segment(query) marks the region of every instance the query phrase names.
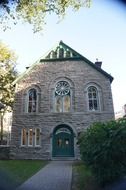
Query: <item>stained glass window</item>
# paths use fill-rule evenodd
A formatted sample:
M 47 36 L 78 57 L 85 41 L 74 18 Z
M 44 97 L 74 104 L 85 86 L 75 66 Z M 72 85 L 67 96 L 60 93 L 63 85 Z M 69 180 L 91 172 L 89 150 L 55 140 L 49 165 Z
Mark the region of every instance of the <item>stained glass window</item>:
M 38 111 L 37 110 L 37 93 L 36 89 L 30 89 L 28 93 L 28 111 L 29 113 L 34 112 Z
M 90 110 L 94 111 L 99 109 L 99 105 L 98 94 L 97 88 L 93 86 L 90 86 L 88 89 L 88 98 L 89 110 Z
M 56 112 L 69 112 L 70 110 L 70 86 L 68 82 L 64 81 L 61 81 L 57 83 L 55 87 L 55 108 Z
M 63 96 L 69 94 L 70 90 L 70 86 L 69 86 L 68 82 L 64 81 L 61 81 L 57 83 L 55 89 L 55 93 L 60 96 Z

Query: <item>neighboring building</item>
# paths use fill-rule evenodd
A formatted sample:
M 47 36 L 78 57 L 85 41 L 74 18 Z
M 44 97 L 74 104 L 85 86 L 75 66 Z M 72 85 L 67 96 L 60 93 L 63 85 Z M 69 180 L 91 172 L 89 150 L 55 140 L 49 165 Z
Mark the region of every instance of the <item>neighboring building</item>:
M 126 103 L 122 108 L 122 110 L 115 112 L 115 118 L 117 121 L 117 119 L 126 117 Z
M 124 111 L 122 110 L 118 110 L 120 111 L 115 112 L 115 118 L 116 120 L 120 118 L 123 118 L 124 115 Z
M 123 107 L 124 111 L 124 116 L 122 117 L 126 117 L 126 103 Z
M 3 145 L 9 145 L 11 136 L 11 132 L 12 120 L 12 112 L 6 112 L 3 117 L 3 128 L 2 130 L 1 123 L 1 113 L 0 116 L 0 146 Z M 5 106 L 1 101 L 0 104 L 0 111 L 5 108 Z M 2 137 L 3 135 L 3 139 L 1 142 L 1 133 L 3 133 L 3 134 Z
M 3 139 L 1 143 L 0 141 L 0 145 L 7 145 L 7 147 L 10 143 L 11 138 L 11 134 L 12 120 L 12 112 L 7 112 L 4 114 L 3 121 Z M 1 117 L 0 119 L 0 133 L 1 131 Z
M 11 135 L 12 120 L 12 112 L 6 112 L 6 115 L 5 113 L 3 123 L 4 129 L 3 130 L 4 134 L 3 139 L 5 145 L 10 145 Z
M 11 157 L 19 159 L 52 159 L 56 157 L 72 157 L 78 160 L 79 156 L 79 149 L 77 144 L 77 140 L 80 133 L 89 127 L 93 122 L 100 121 L 107 121 L 114 118 L 113 102 L 111 90 L 111 84 L 113 77 L 103 70 L 101 68 L 101 62 L 93 63 L 78 53 L 67 45 L 60 41 L 58 45 L 53 49 L 44 57 L 39 60 L 32 66 L 28 68 L 24 74 L 15 81 L 16 89 L 16 93 L 13 117 L 11 144 Z

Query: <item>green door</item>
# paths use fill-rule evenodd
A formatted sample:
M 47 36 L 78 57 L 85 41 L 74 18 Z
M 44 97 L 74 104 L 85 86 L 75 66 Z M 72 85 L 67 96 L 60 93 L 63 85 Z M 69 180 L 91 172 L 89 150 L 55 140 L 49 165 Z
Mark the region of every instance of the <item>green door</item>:
M 73 157 L 74 155 L 74 139 L 73 134 L 69 129 L 65 128 L 58 128 L 60 129 L 56 130 L 53 136 L 53 156 L 56 157 Z

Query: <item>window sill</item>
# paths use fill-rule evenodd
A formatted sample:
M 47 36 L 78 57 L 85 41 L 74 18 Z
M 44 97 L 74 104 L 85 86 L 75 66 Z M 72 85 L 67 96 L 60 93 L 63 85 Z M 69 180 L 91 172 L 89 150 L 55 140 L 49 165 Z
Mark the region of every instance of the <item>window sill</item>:
M 88 110 L 88 112 L 93 113 L 101 113 L 101 110 Z
M 54 111 L 51 113 L 61 114 L 65 113 L 66 114 L 72 113 L 72 111 L 66 112 L 58 112 Z
M 33 147 L 37 148 L 41 148 L 41 145 L 36 145 Z
M 39 114 L 39 112 L 24 112 L 24 114 L 34 115 Z
M 20 148 L 41 148 L 41 145 L 37 145 L 36 147 L 36 145 L 34 146 L 22 145 L 21 144 Z

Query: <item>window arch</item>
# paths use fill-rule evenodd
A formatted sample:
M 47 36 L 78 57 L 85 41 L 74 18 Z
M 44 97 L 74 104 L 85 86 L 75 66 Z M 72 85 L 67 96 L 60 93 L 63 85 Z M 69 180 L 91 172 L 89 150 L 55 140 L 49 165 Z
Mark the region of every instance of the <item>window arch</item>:
M 57 82 L 55 86 L 55 111 L 58 112 L 69 112 L 71 109 L 71 92 L 69 83 L 66 81 L 62 80 L 62 81 Z
M 87 91 L 88 99 L 88 107 L 90 111 L 94 111 L 99 110 L 99 98 L 98 89 L 94 86 L 89 86 Z
M 37 94 L 37 90 L 34 88 L 33 88 L 29 90 L 28 93 L 28 98 L 27 111 L 29 113 L 37 112 L 37 103 L 38 99 Z

